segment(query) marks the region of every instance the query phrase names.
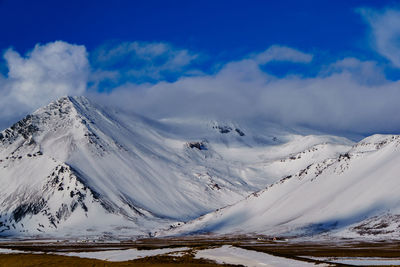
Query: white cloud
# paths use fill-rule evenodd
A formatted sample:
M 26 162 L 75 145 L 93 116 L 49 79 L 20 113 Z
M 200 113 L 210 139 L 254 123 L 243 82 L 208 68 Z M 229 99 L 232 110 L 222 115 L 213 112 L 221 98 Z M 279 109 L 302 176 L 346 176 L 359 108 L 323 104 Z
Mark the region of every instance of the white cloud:
M 386 81 L 385 75 L 382 68 L 374 61 L 362 61 L 358 59 L 353 57 L 348 57 L 350 58 L 345 58 L 328 65 L 321 70 L 321 76 L 326 76 L 331 75 L 334 73 L 346 73 L 358 82 L 358 83 L 368 85 L 381 84 Z
M 400 67 L 400 10 L 392 9 L 386 9 L 382 11 L 378 11 L 371 9 L 363 8 L 358 10 L 359 12 L 364 18 L 368 23 L 371 29 L 371 34 L 373 45 L 378 53 L 385 57 L 390 61 L 397 67 Z
M 116 69 L 120 72 L 121 76 L 120 78 L 135 78 L 139 79 L 146 78 L 160 80 L 164 78 L 166 74 L 181 72 L 198 58 L 198 55 L 191 52 L 185 49 L 178 49 L 167 43 L 157 42 L 159 43 L 135 42 L 126 42 L 115 45 L 106 45 L 98 49 L 94 52 L 92 57 L 94 65 L 98 68 L 104 71 L 108 71 Z
M 260 64 L 265 64 L 272 61 L 286 61 L 296 63 L 308 63 L 312 61 L 313 57 L 313 55 L 305 53 L 295 49 L 288 47 L 275 45 L 268 48 L 268 49 L 261 53 L 254 55 L 253 57 L 256 62 Z
M 63 95 L 81 95 L 86 91 L 87 81 L 89 73 L 89 65 L 85 46 L 74 45 L 59 41 L 43 45 L 37 44 L 33 50 L 23 56 L 12 49 L 7 50 L 4 55 L 8 70 L 7 76 L 2 78 L 2 85 L 0 89 L 1 106 L 0 107 L 0 115 L 5 116 L 19 115 L 46 104 L 51 101 Z
M 226 62 L 216 73 L 206 74 L 186 67 L 193 59 L 193 53 L 183 50 L 168 52 L 170 46 L 162 44 L 143 45 L 131 43 L 135 59 L 139 57 L 145 62 L 143 72 L 152 72 L 152 61 L 157 62 L 159 56 L 161 61 L 155 68 L 166 65 L 172 70 L 182 68 L 194 74 L 189 76 L 177 71 L 178 79 L 174 82 L 161 81 L 156 83 L 124 83 L 108 93 L 91 93 L 108 104 L 112 104 L 129 109 L 147 116 L 157 118 L 190 116 L 234 120 L 274 121 L 287 126 L 304 125 L 329 132 L 355 132 L 360 133 L 383 132 L 400 132 L 400 106 L 397 102 L 400 97 L 400 82 L 387 80 L 380 65 L 373 61 L 365 61 L 355 58 L 344 58 L 332 63 L 327 63 L 315 77 L 308 77 L 292 75 L 279 78 L 264 71 L 262 65 L 276 60 L 300 63 L 309 63 L 313 56 L 288 47 L 273 46 L 261 53 L 248 56 L 241 60 Z M 24 57 L 12 50 L 6 51 L 5 58 L 10 71 L 6 77 L 0 76 L 0 113 L 3 124 L 16 113 L 28 112 L 33 108 L 47 103 L 58 96 L 67 94 L 76 95 L 87 93 L 86 86 L 89 67 L 85 47 L 56 42 L 43 45 L 38 45 Z M 111 69 L 97 69 L 92 66 L 90 75 L 99 81 L 103 79 L 118 80 L 127 70 Z M 95 57 L 106 65 L 129 55 L 126 48 L 117 48 Z
M 173 83 L 163 82 L 142 85 L 126 84 L 118 88 L 110 94 L 103 95 L 108 103 L 116 102 L 120 106 L 129 107 L 136 112 L 152 117 L 160 118 L 169 117 L 181 117 L 185 116 L 239 120 L 272 121 L 288 126 L 295 126 L 304 125 L 329 132 L 351 132 L 360 133 L 390 131 L 399 131 L 400 119 L 397 115 L 400 111 L 400 106 L 396 103 L 400 96 L 400 82 L 392 82 L 382 78 L 382 71 L 375 62 L 369 61 L 364 62 L 353 58 L 345 58 L 325 67 L 326 71 L 315 77 L 306 78 L 299 76 L 294 76 L 278 78 L 262 71 L 258 63 L 250 59 L 227 63 L 217 74 L 192 77 L 184 77 Z M 363 80 L 366 74 L 373 83 L 369 83 Z

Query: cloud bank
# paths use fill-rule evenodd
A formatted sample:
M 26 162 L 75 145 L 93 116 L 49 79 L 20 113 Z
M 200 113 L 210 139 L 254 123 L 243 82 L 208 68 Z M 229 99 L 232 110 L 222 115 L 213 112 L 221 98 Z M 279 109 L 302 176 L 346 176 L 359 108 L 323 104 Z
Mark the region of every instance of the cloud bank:
M 386 80 L 382 71 L 375 62 L 363 61 L 353 58 L 346 58 L 332 63 L 324 67 L 324 71 L 315 77 L 289 76 L 282 78 L 275 77 L 263 71 L 257 60 L 249 59 L 226 63 L 216 74 L 191 77 L 184 77 L 172 83 L 164 82 L 153 84 L 125 84 L 114 90 L 111 94 L 103 95 L 103 100 L 130 108 L 135 111 L 155 118 L 178 117 L 203 117 L 239 120 L 266 120 L 289 126 L 306 126 L 328 132 L 343 132 L 360 133 L 383 132 L 399 132 L 400 120 L 397 115 L 400 111 L 400 105 L 396 104 L 400 96 L 400 82 Z
M 393 68 L 400 72 L 400 49 L 398 43 L 400 31 L 400 12 L 395 10 L 375 11 L 360 9 L 371 30 L 371 36 L 377 53 L 388 59 L 380 61 L 348 57 L 339 58 L 319 65 L 312 63 L 319 55 L 280 45 L 273 45 L 263 51 L 253 53 L 228 62 L 212 62 L 212 68 L 205 68 L 200 64 L 204 57 L 200 54 L 165 43 L 136 42 L 104 45 L 88 54 L 84 46 L 69 44 L 61 41 L 36 46 L 29 53 L 22 55 L 11 49 L 5 51 L 4 58 L 9 72 L 0 77 L 0 126 L 5 127 L 13 120 L 62 95 L 89 95 L 106 104 L 158 119 L 174 117 L 202 118 L 247 121 L 271 121 L 290 127 L 304 126 L 329 133 L 369 134 L 374 133 L 400 133 L 400 104 L 400 81 L 386 78 L 387 60 Z M 290 65 L 319 67 L 317 74 L 306 76 L 301 71 L 277 77 L 263 68 L 269 64 L 280 62 Z

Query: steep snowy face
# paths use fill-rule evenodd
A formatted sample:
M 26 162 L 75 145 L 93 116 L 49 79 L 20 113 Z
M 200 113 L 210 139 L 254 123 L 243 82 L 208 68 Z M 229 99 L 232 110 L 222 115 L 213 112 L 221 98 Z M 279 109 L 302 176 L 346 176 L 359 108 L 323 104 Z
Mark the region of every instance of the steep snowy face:
M 15 124 L 9 128 L 0 133 L 1 148 L 0 155 L 4 157 L 8 155 L 13 155 L 22 150 L 29 151 L 31 156 L 40 151 L 42 155 L 45 149 L 48 156 L 53 156 L 60 161 L 65 161 L 77 147 L 91 141 L 92 137 L 90 131 L 86 125 L 85 119 L 83 115 L 78 113 L 74 105 L 69 97 L 64 97 L 52 103 L 45 107 L 38 110 Z
M 109 204 L 87 185 L 85 178 L 64 162 L 68 157 L 78 150 L 80 146 L 84 147 L 90 144 L 92 136 L 89 129 L 85 125 L 83 116 L 77 112 L 70 98 L 65 97 L 37 111 L 0 133 L 0 192 L 1 211 L 0 216 L 0 232 L 6 235 L 26 233 L 31 234 L 38 232 L 48 232 L 55 229 L 66 222 L 70 223 L 79 218 L 88 218 L 97 210 L 104 210 L 110 213 L 121 214 L 125 212 Z M 91 151 L 95 151 L 99 147 L 93 146 Z
M 171 232 L 161 234 L 204 232 L 229 233 L 235 232 L 262 233 L 273 235 L 311 235 L 329 232 L 337 235 L 349 237 L 372 235 L 387 236 L 391 238 L 400 238 L 400 223 L 399 219 L 400 211 L 400 198 L 398 193 L 400 189 L 400 180 L 398 174 L 400 170 L 400 136 L 391 136 L 375 135 L 363 140 L 335 159 L 327 159 L 321 162 L 312 163 L 304 169 L 294 174 L 286 177 L 262 191 L 255 193 L 234 205 L 227 207 L 206 215 L 183 226 Z
M 283 178 L 294 174 L 312 164 L 323 162 L 349 150 L 351 142 L 343 138 L 328 136 L 303 136 L 277 130 L 254 129 L 231 122 L 166 120 L 156 121 L 118 111 L 105 109 L 83 97 L 64 97 L 42 108 L 0 133 L 0 230 L 3 234 L 68 233 L 73 234 L 86 229 L 91 233 L 108 231 L 121 233 L 123 228 L 131 234 L 144 234 L 156 228 L 195 218 L 219 208 L 230 205 L 263 188 Z

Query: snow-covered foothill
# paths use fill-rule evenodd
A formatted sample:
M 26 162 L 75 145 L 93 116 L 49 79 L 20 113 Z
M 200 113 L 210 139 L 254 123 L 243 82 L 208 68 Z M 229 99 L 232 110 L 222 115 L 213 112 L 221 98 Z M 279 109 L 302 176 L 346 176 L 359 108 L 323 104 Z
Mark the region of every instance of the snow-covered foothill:
M 320 162 L 311 162 L 306 168 L 284 178 L 279 181 L 235 204 L 203 216 L 165 234 L 210 232 L 223 234 L 230 233 L 261 233 L 274 236 L 278 235 L 295 236 L 310 236 L 324 234 L 336 235 L 340 237 L 369 238 L 400 238 L 400 198 L 398 193 L 400 189 L 400 180 L 398 175 L 400 171 L 400 136 L 388 135 L 376 135 L 367 138 L 354 145 L 349 151 L 340 155 L 334 159 L 330 158 Z

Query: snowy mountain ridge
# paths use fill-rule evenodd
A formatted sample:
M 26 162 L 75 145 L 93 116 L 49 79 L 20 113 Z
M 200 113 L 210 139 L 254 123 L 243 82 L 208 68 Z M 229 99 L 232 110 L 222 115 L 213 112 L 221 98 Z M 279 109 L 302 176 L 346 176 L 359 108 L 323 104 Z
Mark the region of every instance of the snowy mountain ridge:
M 146 235 L 154 230 L 179 225 L 224 207 L 239 205 L 248 196 L 272 185 L 286 177 L 305 176 L 304 170 L 311 167 L 313 172 L 322 169 L 352 149 L 352 142 L 344 138 L 332 136 L 312 135 L 303 136 L 278 127 L 255 127 L 245 123 L 192 120 L 164 120 L 158 121 L 116 110 L 106 109 L 83 97 L 63 97 L 38 110 L 0 133 L 0 228 L 1 234 L 18 237 L 39 235 L 66 236 L 86 235 L 95 236 L 131 236 Z M 366 144 L 364 150 L 372 149 L 373 145 Z M 370 142 L 382 143 L 377 139 Z

